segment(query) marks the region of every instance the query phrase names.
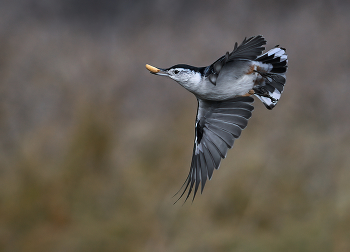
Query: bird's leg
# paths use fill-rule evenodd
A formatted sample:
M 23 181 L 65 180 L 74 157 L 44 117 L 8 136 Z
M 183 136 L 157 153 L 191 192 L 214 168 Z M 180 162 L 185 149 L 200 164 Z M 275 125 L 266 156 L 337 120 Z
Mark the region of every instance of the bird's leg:
M 270 96 L 269 92 L 264 84 L 264 80 L 268 83 L 270 83 L 270 81 L 268 78 L 268 77 L 272 78 L 273 76 L 274 75 L 260 70 L 259 69 L 257 70 L 253 70 L 257 73 L 262 77 L 257 79 L 254 86 L 252 90 L 253 90 L 255 94 L 260 96 L 269 98 L 272 102 L 276 102 L 279 101 L 271 96 Z
M 257 86 L 254 86 L 252 90 L 253 90 L 255 94 L 261 96 L 265 97 L 270 98 L 272 102 L 277 102 L 278 100 L 270 96 L 269 92 L 268 91 L 265 86 L 259 85 L 255 85 Z

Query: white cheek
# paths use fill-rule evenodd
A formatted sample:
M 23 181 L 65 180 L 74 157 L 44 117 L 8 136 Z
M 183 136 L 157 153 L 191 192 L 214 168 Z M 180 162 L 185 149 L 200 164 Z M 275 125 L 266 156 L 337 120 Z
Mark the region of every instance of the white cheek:
M 195 81 L 198 85 L 201 81 L 202 79 L 202 77 L 200 73 L 196 73 L 195 77 Z
M 201 73 L 196 73 L 195 75 L 188 79 L 189 84 L 194 85 L 192 86 L 196 86 L 201 82 L 201 78 L 202 78 L 200 74 Z
M 197 93 L 198 89 L 202 88 L 201 87 L 200 83 L 201 83 L 202 78 L 200 74 L 198 73 L 194 74 L 196 75 L 188 75 L 185 81 L 179 82 L 182 86 L 191 92 L 196 93 Z

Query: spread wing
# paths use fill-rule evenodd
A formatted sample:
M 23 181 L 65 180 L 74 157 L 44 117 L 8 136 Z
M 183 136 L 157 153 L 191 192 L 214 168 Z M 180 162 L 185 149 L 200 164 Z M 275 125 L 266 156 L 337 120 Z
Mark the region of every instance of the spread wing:
M 201 182 L 201 193 L 203 190 L 207 179 L 211 179 L 214 169 L 218 169 L 222 158 L 225 158 L 228 150 L 233 146 L 234 142 L 240 135 L 242 130 L 247 126 L 248 120 L 251 116 L 253 109 L 252 103 L 255 100 L 251 97 L 238 97 L 224 101 L 206 101 L 198 99 L 198 106 L 195 131 L 195 140 L 191 165 L 188 177 L 180 190 L 185 186 L 184 190 L 179 198 L 180 199 L 188 189 L 186 201 L 193 190 L 194 188 L 193 201 Z
M 207 67 L 204 71 L 205 76 L 207 76 L 213 85 L 216 85 L 216 80 L 223 66 L 228 62 L 239 59 L 244 60 L 254 60 L 263 53 L 262 52 L 265 48 L 262 46 L 266 44 L 266 40 L 260 35 L 247 39 L 245 38 L 243 42 L 238 46 L 236 41 L 234 49 L 231 53 L 227 52 L 224 56 L 221 57 L 211 65 Z

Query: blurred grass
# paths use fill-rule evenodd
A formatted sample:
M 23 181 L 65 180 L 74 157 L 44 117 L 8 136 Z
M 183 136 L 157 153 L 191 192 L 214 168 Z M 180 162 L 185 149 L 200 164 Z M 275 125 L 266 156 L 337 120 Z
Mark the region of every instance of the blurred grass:
M 175 7 L 171 2 L 120 1 L 114 4 L 108 1 L 50 1 L 43 3 L 18 0 L 0 3 L 0 251 L 258 251 L 337 251 L 350 251 L 350 205 L 349 166 L 350 136 L 348 111 L 349 75 L 349 3 L 345 1 L 295 1 L 292 6 L 288 1 L 270 1 L 256 3 L 252 1 L 192 2 L 179 1 Z M 200 65 L 208 64 L 245 37 L 263 33 L 271 47 L 278 43 L 287 48 L 290 61 L 285 92 L 277 107 L 269 112 L 257 101 L 249 125 L 204 190 L 193 203 L 172 205 L 176 198 L 171 198 L 186 178 L 192 153 L 196 99 L 172 81 L 152 76 L 144 69 L 145 62 L 164 68 L 179 62 Z

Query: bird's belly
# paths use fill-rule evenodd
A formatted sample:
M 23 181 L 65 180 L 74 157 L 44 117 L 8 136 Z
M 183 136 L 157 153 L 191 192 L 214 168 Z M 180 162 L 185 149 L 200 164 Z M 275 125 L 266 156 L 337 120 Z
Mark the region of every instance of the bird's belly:
M 221 76 L 219 74 L 215 87 L 212 83 L 208 82 L 206 84 L 207 87 L 203 89 L 203 93 L 200 96 L 201 98 L 211 100 L 224 100 L 247 94 L 253 87 L 257 76 L 255 72 L 250 74 L 243 74 L 238 77 L 233 74 L 228 74 Z
M 218 91 L 222 92 L 223 93 L 231 94 L 232 96 L 243 95 L 253 88 L 255 79 L 256 79 L 256 74 L 254 73 L 250 73 L 252 74 L 244 74 L 237 78 L 234 76 L 227 75 L 222 77 L 223 78 L 218 77 L 217 83 Z

